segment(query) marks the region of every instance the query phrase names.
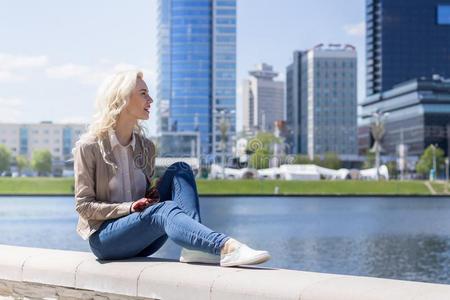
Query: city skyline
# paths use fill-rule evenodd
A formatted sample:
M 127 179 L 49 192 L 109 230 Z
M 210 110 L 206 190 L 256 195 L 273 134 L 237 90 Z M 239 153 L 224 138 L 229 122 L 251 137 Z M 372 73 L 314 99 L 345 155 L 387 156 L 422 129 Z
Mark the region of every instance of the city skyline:
M 102 1 L 98 2 L 54 3 L 46 0 L 38 4 L 19 1 L 12 3 L 0 1 L 0 38 L 7 41 L 0 49 L 0 103 L 2 107 L 0 114 L 1 121 L 27 122 L 36 123 L 45 120 L 57 122 L 89 122 L 92 114 L 96 88 L 103 77 L 110 72 L 135 66 L 143 69 L 152 94 L 156 99 L 156 1 L 138 1 L 134 7 L 117 1 L 110 2 Z M 319 1 L 314 4 L 283 0 L 284 5 L 270 6 L 271 1 L 250 1 L 238 1 L 237 10 L 237 107 L 238 130 L 242 129 L 242 117 L 240 109 L 241 81 L 256 63 L 267 62 L 282 72 L 290 62 L 292 50 L 310 48 L 319 43 L 351 43 L 359 49 L 359 75 L 358 100 L 363 99 L 364 93 L 362 49 L 364 42 L 364 4 L 359 1 L 350 1 L 338 4 L 332 1 Z M 153 105 L 150 133 L 155 130 L 156 110 Z M 337 9 L 347 13 L 336 14 Z M 90 5 L 87 11 L 84 4 Z M 314 27 L 314 34 L 309 33 Z

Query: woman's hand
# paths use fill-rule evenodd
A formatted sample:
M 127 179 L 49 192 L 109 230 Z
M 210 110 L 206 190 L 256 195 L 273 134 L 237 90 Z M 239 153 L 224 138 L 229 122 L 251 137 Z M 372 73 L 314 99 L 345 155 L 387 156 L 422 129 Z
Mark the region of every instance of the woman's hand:
M 144 210 L 149 206 L 159 201 L 159 199 L 141 198 L 141 199 L 134 201 L 131 206 L 131 213 L 135 212 L 139 212 Z
M 144 196 L 149 199 L 158 200 L 155 202 L 158 202 L 160 197 L 159 193 L 157 188 L 154 187 L 149 190 L 149 192 Z

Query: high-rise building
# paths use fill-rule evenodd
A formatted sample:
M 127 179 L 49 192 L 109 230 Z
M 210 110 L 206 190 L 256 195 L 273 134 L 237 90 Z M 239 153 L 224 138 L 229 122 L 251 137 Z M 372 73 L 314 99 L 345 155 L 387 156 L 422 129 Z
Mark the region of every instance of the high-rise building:
M 374 144 L 369 132 L 372 114 L 378 111 L 389 114 L 385 117 L 384 124 L 385 134 L 382 141 L 383 155 L 388 157 L 392 160 L 396 159 L 398 146 L 402 144 L 407 146 L 407 155 L 418 158 L 422 154 L 426 147 L 432 144 L 437 145 L 447 153 L 450 134 L 450 80 L 436 75 L 432 78 L 423 78 L 415 79 L 399 84 L 392 89 L 385 92 L 376 94 L 367 98 L 361 105 L 365 113 L 362 118 L 360 126 L 360 153 L 366 153 L 369 145 Z
M 169 131 L 200 131 L 201 153 L 215 155 L 221 152 L 221 135 L 220 126 L 223 114 L 227 116 L 227 121 L 230 125 L 227 133 L 228 137 L 235 137 L 236 73 L 236 0 L 159 0 L 158 9 L 159 13 L 158 32 L 158 54 L 159 58 L 158 101 L 167 100 L 169 104 Z M 227 152 L 231 153 L 232 138 L 228 140 Z
M 264 63 L 257 65 L 255 70 L 248 72 L 251 76 L 250 78 L 243 81 L 242 91 L 243 123 L 243 127 L 244 131 L 256 131 L 260 130 L 265 131 L 273 131 L 275 121 L 284 120 L 284 82 L 273 80 L 279 74 L 274 71 L 272 66 L 271 66 Z
M 366 68 L 367 72 L 366 83 L 366 92 L 368 96 L 392 89 L 395 85 L 415 78 L 424 77 L 431 78 L 433 74 L 438 74 L 444 77 L 450 77 L 450 1 L 446 0 L 366 0 Z
M 291 144 L 293 153 L 307 154 L 311 157 L 331 152 L 342 155 L 353 155 L 357 154 L 357 75 L 357 56 L 355 48 L 349 45 L 341 45 L 331 44 L 326 48 L 322 44 L 306 51 L 295 51 L 293 63 L 287 67 L 286 80 L 286 107 L 287 125 L 290 132 L 290 138 L 287 142 Z
M 439 143 L 443 148 L 447 150 L 446 142 L 435 140 L 432 128 L 445 131 L 446 125 L 442 123 L 442 119 L 449 118 L 447 103 L 444 101 L 448 95 L 447 84 L 440 82 L 441 78 L 450 78 L 450 0 L 398 0 L 394 1 L 380 0 L 366 0 L 366 41 L 367 57 L 366 66 L 367 72 L 366 77 L 367 97 L 365 101 L 361 103 L 361 119 L 358 130 L 358 146 L 360 154 L 365 154 L 373 144 L 373 138 L 370 131 L 371 115 L 376 111 L 390 113 L 385 119 L 385 137 L 382 141 L 385 156 L 396 157 L 396 145 L 404 142 L 409 148 L 408 154 L 418 156 L 431 141 Z M 434 101 L 439 102 L 440 106 L 431 104 Z M 430 137 L 423 136 L 429 134 L 433 135 Z M 435 122 L 430 119 L 436 118 Z

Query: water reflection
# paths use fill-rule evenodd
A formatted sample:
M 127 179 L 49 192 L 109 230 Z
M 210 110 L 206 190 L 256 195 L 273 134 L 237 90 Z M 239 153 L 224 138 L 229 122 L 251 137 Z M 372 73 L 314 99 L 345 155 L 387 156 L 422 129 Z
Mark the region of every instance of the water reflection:
M 215 230 L 224 232 L 257 248 L 269 250 L 274 258 L 263 266 L 322 272 L 380 277 L 443 283 L 450 283 L 450 200 L 442 198 L 267 198 L 201 198 L 201 211 L 203 222 Z M 27 197 L 2 197 L 0 201 L 0 243 L 5 244 L 88 251 L 90 247 L 75 232 L 77 218 L 72 197 L 53 198 Z M 169 240 L 154 256 L 178 259 L 180 247 Z

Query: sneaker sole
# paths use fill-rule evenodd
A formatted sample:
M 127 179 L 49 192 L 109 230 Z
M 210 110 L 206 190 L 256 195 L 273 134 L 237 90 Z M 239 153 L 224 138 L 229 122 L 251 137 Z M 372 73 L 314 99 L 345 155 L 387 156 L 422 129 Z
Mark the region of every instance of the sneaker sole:
M 220 266 L 226 267 L 244 265 L 250 265 L 263 263 L 267 261 L 271 258 L 270 254 L 264 253 L 251 258 L 252 259 L 243 260 L 236 262 L 220 263 Z
M 197 260 L 186 260 L 182 257 L 180 257 L 179 261 L 182 263 L 201 263 L 214 264 L 218 264 L 221 262 L 218 260 L 199 260 L 201 259 Z

